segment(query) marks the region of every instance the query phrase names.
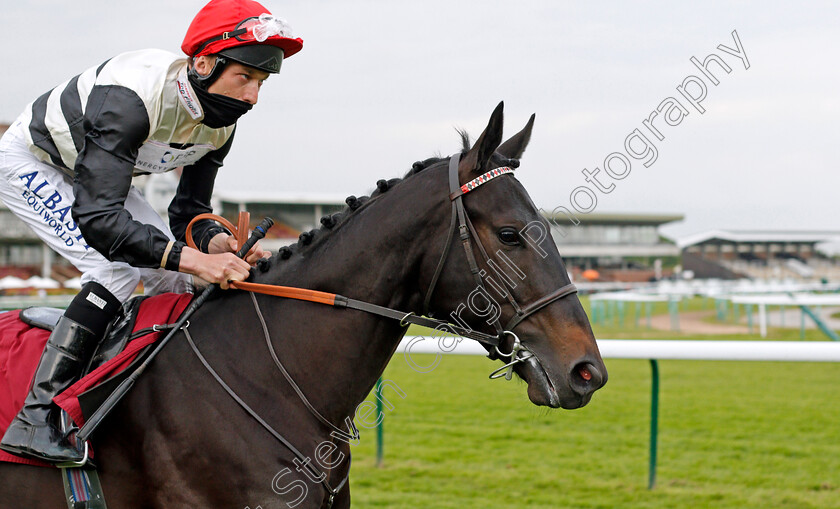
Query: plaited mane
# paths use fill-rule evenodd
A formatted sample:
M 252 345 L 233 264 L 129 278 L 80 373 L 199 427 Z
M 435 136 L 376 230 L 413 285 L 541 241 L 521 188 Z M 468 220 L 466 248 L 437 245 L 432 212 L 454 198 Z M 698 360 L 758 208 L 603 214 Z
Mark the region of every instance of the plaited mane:
M 312 244 L 315 239 L 328 234 L 337 226 L 347 221 L 361 208 L 367 203 L 404 181 L 409 179 L 427 168 L 449 159 L 439 156 L 435 156 L 424 160 L 415 162 L 403 178 L 381 179 L 377 181 L 375 190 L 368 196 L 348 196 L 345 201 L 348 206 L 341 211 L 324 216 L 320 219 L 321 227 L 301 233 L 298 240 L 294 245 L 281 247 L 275 257 L 260 260 L 257 265 L 260 272 L 267 272 L 271 267 L 274 260 L 281 262 L 290 258 L 295 254 L 302 251 Z M 464 130 L 458 130 L 462 144 L 462 153 L 468 152 L 471 145 L 470 137 Z

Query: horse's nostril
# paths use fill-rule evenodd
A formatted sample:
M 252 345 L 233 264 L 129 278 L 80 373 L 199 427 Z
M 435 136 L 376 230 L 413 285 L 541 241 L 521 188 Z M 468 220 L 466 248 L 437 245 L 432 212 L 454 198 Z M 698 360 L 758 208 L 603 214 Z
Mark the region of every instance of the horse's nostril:
M 582 366 L 578 366 L 578 373 L 581 377 L 583 380 L 588 381 L 592 379 L 592 375 L 586 365 Z
M 600 370 L 593 364 L 589 362 L 581 362 L 574 367 L 572 371 L 572 377 L 573 385 L 587 392 L 591 392 L 598 389 L 603 385 L 604 377 Z

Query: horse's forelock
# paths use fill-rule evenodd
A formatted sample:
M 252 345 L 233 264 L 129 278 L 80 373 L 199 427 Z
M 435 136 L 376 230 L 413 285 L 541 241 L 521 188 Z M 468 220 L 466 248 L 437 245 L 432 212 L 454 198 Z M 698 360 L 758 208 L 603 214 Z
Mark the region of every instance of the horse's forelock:
M 471 142 L 469 134 L 465 130 L 461 129 L 455 129 L 459 134 L 461 138 L 462 144 L 462 152 L 466 153 L 470 150 L 471 146 Z

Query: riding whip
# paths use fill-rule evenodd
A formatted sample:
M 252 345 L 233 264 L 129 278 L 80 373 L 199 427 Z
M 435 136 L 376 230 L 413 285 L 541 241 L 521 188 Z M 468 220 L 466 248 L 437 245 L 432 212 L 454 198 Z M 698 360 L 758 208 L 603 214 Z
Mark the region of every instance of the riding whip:
M 166 336 L 139 367 L 135 369 L 106 399 L 103 403 L 88 419 L 76 435 L 77 443 L 85 443 L 90 436 L 104 419 L 133 386 L 138 377 L 142 374 L 156 356 L 187 322 L 193 313 L 207 301 L 210 296 L 217 292 L 220 287 L 216 284 L 212 284 L 193 300 L 189 306 L 174 324 Z M 249 238 L 241 247 L 236 254 L 240 258 L 244 258 L 257 241 L 264 237 L 267 231 L 275 223 L 272 219 L 267 217 L 252 231 Z

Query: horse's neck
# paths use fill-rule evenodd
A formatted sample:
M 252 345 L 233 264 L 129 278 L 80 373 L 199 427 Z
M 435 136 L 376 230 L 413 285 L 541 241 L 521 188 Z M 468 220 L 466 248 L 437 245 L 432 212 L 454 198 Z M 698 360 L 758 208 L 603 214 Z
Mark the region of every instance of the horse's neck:
M 448 223 L 446 184 L 441 171 L 434 175 L 418 175 L 376 198 L 375 202 L 356 212 L 334 231 L 320 232 L 321 237 L 272 269 L 266 278 L 277 284 L 325 291 L 402 311 L 420 313 L 424 288 L 419 272 L 424 257 L 439 255 Z M 265 313 L 270 327 L 281 335 L 274 340 L 280 359 L 287 359 L 288 368 L 312 403 L 334 422 L 343 422 L 345 417 L 352 417 L 356 407 L 369 392 L 394 352 L 405 330 L 396 321 L 349 309 L 337 309 L 315 304 L 270 299 L 260 299 L 270 310 Z

